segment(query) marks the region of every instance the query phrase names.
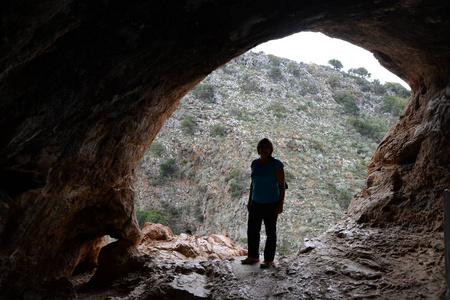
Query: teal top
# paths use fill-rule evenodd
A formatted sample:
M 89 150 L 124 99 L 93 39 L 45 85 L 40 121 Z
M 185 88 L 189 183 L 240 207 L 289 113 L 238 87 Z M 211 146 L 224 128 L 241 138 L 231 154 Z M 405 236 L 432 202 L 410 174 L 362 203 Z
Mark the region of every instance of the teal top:
M 262 166 L 258 166 L 259 158 L 253 160 L 251 164 L 252 193 L 252 200 L 259 203 L 274 203 L 280 201 L 280 191 L 278 186 L 278 182 L 276 178 L 275 172 L 281 168 L 285 168 L 283 164 L 279 159 L 273 158 L 266 165 Z

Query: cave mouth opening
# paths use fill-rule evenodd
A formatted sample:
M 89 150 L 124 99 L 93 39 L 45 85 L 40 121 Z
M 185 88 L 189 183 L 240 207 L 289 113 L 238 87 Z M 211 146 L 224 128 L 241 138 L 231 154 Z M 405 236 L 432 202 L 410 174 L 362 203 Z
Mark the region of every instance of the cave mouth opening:
M 308 64 L 252 50 L 214 71 L 181 100 L 180 105 L 162 128 L 141 161 L 136 180 L 136 212 L 141 228 L 146 221 L 168 225 L 174 233 L 222 234 L 231 237 L 238 245 L 246 247 L 246 205 L 249 180 L 250 161 L 257 156 L 255 150 L 258 139 L 269 137 L 275 144 L 274 155 L 285 163 L 286 174 L 290 187 L 287 193 L 287 211 L 279 217 L 279 253 L 293 255 L 303 244 L 303 240 L 318 236 L 334 224 L 345 213 L 351 199 L 364 183 L 366 167 L 373 152 L 384 135 L 397 120 L 402 111 L 410 92 L 401 83 L 387 82 L 382 85 L 378 79 L 372 80 L 369 74 L 360 74 L 342 71 L 331 66 Z M 333 53 L 328 53 L 329 59 L 333 59 Z

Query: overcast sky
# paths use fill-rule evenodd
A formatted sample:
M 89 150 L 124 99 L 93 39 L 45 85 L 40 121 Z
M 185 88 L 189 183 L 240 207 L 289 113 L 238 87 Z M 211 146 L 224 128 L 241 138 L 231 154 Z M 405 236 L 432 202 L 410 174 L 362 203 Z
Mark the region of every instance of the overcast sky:
M 320 65 L 328 65 L 329 59 L 338 59 L 343 65 L 343 70 L 347 72 L 351 68 L 357 68 L 362 67 L 366 68 L 371 75 L 370 80 L 379 79 L 381 83 L 390 82 L 397 82 L 410 89 L 407 83 L 380 65 L 373 55 L 368 51 L 345 41 L 328 37 L 321 33 L 305 32 L 301 32 L 282 39 L 269 41 L 250 50 L 256 52 L 262 51 L 266 53 L 290 59 L 298 62 L 313 63 Z

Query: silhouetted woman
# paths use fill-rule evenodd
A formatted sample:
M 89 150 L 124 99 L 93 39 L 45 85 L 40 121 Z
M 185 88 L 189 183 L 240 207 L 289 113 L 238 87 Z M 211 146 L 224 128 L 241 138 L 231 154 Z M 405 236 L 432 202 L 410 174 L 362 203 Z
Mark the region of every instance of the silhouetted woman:
M 253 264 L 259 262 L 259 250 L 261 226 L 263 221 L 265 226 L 267 238 L 264 251 L 264 260 L 259 267 L 263 268 L 267 268 L 274 264 L 274 260 L 276 249 L 276 242 L 277 238 L 276 231 L 276 226 L 278 215 L 283 212 L 283 208 L 285 193 L 285 181 L 284 166 L 282 162 L 272 156 L 273 150 L 273 145 L 269 139 L 265 138 L 257 144 L 257 150 L 260 158 L 253 160 L 251 166 L 251 178 L 250 193 L 247 208 L 249 212 L 247 235 L 248 241 L 248 257 L 240 261 L 243 264 Z

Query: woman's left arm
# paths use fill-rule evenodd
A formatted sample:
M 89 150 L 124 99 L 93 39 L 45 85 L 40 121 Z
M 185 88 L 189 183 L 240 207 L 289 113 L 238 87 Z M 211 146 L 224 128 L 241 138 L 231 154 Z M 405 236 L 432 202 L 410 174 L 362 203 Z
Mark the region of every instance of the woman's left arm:
M 279 168 L 275 173 L 279 188 L 280 192 L 280 201 L 276 211 L 277 214 L 281 214 L 283 212 L 283 208 L 285 196 L 285 177 L 284 168 Z

